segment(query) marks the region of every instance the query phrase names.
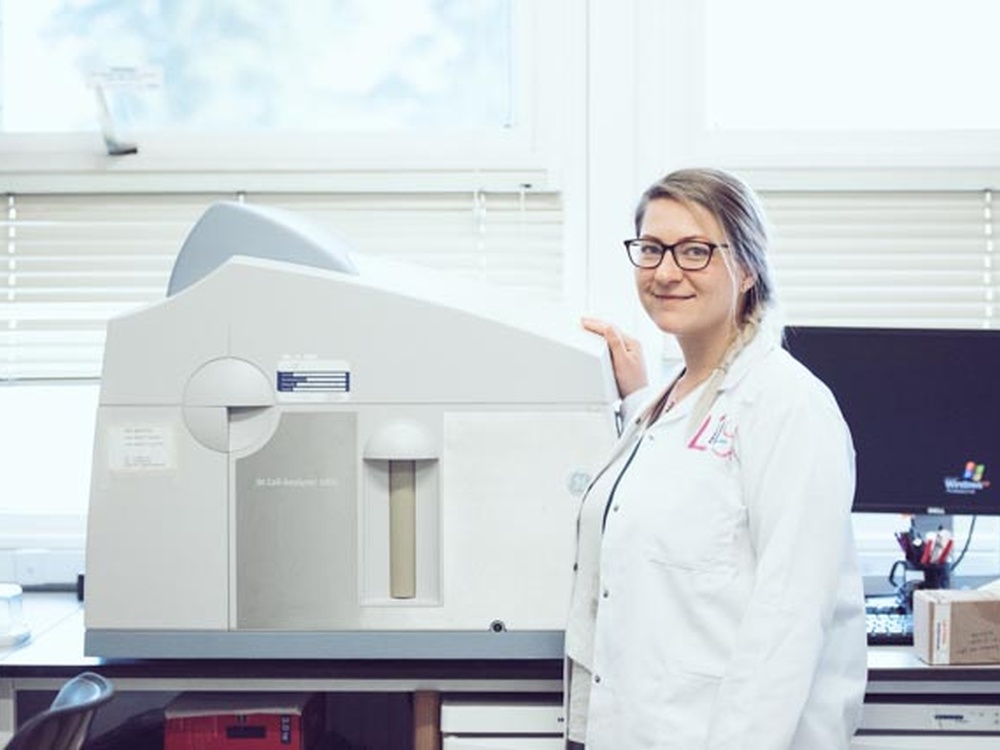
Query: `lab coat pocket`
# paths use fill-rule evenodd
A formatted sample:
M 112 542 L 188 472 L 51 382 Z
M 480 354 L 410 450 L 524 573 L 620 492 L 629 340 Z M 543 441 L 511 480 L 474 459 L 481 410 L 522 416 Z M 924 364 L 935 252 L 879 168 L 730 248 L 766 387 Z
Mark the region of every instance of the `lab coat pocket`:
M 652 747 L 675 748 L 703 748 L 707 742 L 712 708 L 721 682 L 720 678 L 706 675 L 674 672 L 665 676 L 659 691 L 660 708 L 655 724 L 658 734 Z
M 659 487 L 655 513 L 650 515 L 659 533 L 651 534 L 649 556 L 658 562 L 692 570 L 711 570 L 734 567 L 738 558 L 737 541 L 742 531 L 746 530 L 748 516 L 739 479 L 738 467 L 734 461 L 711 454 L 689 451 L 671 474 L 669 482 L 655 485 Z
M 717 566 L 711 569 L 695 569 L 651 561 L 650 566 L 656 590 L 662 592 L 661 604 L 656 613 L 662 632 L 670 632 L 674 637 L 660 640 L 656 657 L 660 662 L 691 676 L 701 676 L 711 679 L 721 677 L 731 657 L 738 625 L 741 597 L 737 593 L 740 588 L 739 570 L 732 566 Z
M 748 517 L 745 507 L 725 497 L 704 495 L 696 502 L 674 508 L 670 525 L 674 533 L 656 535 L 651 541 L 650 558 L 655 562 L 692 571 L 710 572 L 731 570 L 737 565 L 739 532 L 746 527 Z

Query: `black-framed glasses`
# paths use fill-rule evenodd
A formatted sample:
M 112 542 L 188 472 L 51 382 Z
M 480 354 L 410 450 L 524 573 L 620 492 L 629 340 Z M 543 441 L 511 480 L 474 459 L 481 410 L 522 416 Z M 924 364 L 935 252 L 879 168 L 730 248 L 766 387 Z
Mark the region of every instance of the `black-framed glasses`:
M 648 238 L 624 239 L 624 244 L 631 262 L 636 267 L 646 269 L 655 269 L 661 264 L 667 252 L 671 254 L 676 265 L 683 270 L 692 271 L 702 270 L 708 266 L 716 249 L 729 246 L 725 244 L 719 244 L 702 241 L 683 241 L 669 246 L 655 239 Z

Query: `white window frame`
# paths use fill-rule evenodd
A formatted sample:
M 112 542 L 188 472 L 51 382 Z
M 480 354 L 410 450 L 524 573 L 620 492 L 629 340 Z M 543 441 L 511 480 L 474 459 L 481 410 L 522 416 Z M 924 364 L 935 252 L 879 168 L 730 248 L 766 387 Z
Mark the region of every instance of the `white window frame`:
M 1000 130 L 923 130 L 891 131 L 861 130 L 818 131 L 813 129 L 763 130 L 712 130 L 707 127 L 707 70 L 704 62 L 712 51 L 703 49 L 710 40 L 705 5 L 684 0 L 640 0 L 643 21 L 637 29 L 637 50 L 654 50 L 639 67 L 641 90 L 666 92 L 664 96 L 647 96 L 643 102 L 645 121 L 660 127 L 659 155 L 669 163 L 682 159 L 687 163 L 709 163 L 774 180 L 784 188 L 809 186 L 824 188 L 904 187 L 919 181 L 924 188 L 983 187 L 982 177 L 989 175 L 994 182 L 1000 174 Z M 745 53 L 753 56 L 753 40 L 748 38 Z M 901 29 L 885 29 L 887 38 Z

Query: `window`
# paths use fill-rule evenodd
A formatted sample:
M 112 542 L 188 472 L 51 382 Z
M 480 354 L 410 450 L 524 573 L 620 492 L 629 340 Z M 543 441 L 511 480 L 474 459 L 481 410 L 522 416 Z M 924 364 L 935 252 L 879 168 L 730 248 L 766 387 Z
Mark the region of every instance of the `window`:
M 275 5 L 263 0 L 251 2 L 142 4 L 44 0 L 29 4 L 0 0 L 0 153 L 11 167 L 35 171 L 39 152 L 46 154 L 46 172 L 62 167 L 99 173 L 100 134 L 120 145 L 135 145 L 139 153 L 119 158 L 113 168 L 124 173 L 291 168 L 308 171 L 385 164 L 388 156 L 400 165 L 458 163 L 477 169 L 519 160 L 534 145 L 534 93 L 527 70 L 539 62 L 530 35 L 539 13 L 519 0 L 412 2 L 346 0 Z
M 47 133 L 94 130 L 99 121 L 99 97 L 104 96 L 113 119 L 126 130 L 185 132 L 317 132 L 492 129 L 510 128 L 514 115 L 511 0 L 385 2 L 378 0 L 276 4 L 262 1 L 141 3 L 40 1 L 3 3 L 4 132 Z
M 747 131 L 893 131 L 967 131 L 1000 129 L 1000 101 L 979 93 L 977 77 L 988 75 L 993 59 L 993 29 L 1000 18 L 1000 10 L 990 0 L 967 0 L 957 7 L 946 8 L 933 0 L 846 0 L 809 6 L 789 0 L 768 0 L 751 4 L 730 0 L 709 0 L 704 5 L 704 24 L 711 34 L 705 57 L 706 98 L 703 124 L 718 132 Z M 746 39 L 754 39 L 752 54 L 747 54 Z
M 675 153 L 695 162 L 725 162 L 730 166 L 792 169 L 897 167 L 978 168 L 1000 164 L 996 134 L 1000 127 L 1000 106 L 990 92 L 993 43 L 989 32 L 1000 20 L 1000 8 L 988 0 L 971 0 L 946 7 L 932 0 L 881 0 L 877 3 L 855 0 L 806 6 L 793 0 L 767 0 L 750 4 L 732 0 L 708 0 L 702 4 L 670 0 L 658 6 L 651 5 L 641 44 L 652 44 L 656 36 L 672 40 L 661 52 L 659 71 L 678 71 L 665 76 L 673 101 L 685 101 L 686 107 L 671 107 L 662 114 Z
M 78 485 L 87 483 L 89 473 L 91 436 L 75 434 L 71 426 L 92 421 L 97 402 L 97 385 L 91 384 L 77 392 L 74 384 L 53 383 L 24 389 L 0 388 L 0 401 L 4 418 L 0 427 L 0 451 L 4 457 L 4 470 L 0 475 L 0 497 L 6 499 L 22 495 L 27 499 L 20 502 L 43 514 L 57 516 L 70 515 L 79 512 Z M 0 513 L 7 509 L 0 507 Z
M 265 0 L 206 4 L 192 1 L 164 4 L 51 0 L 28 4 L 0 0 L 0 160 L 14 188 L 26 192 L 135 189 L 152 190 L 328 189 L 335 188 L 424 189 L 429 185 L 474 189 L 537 183 L 539 167 L 551 178 L 564 164 L 567 141 L 563 125 L 579 113 L 557 94 L 567 72 L 579 68 L 579 50 L 569 48 L 577 23 L 566 23 L 568 0 L 539 4 L 518 0 L 415 0 L 345 0 L 275 5 Z M 113 143 L 138 149 L 108 159 Z

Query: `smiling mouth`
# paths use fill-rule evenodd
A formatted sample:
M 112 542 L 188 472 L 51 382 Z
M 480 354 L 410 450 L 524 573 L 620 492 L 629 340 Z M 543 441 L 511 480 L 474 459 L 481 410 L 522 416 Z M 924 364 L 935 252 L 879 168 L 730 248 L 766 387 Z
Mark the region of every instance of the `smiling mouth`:
M 658 300 L 667 301 L 681 301 L 693 299 L 694 295 L 685 295 L 663 294 L 658 294 L 655 292 L 651 292 L 651 295 Z

